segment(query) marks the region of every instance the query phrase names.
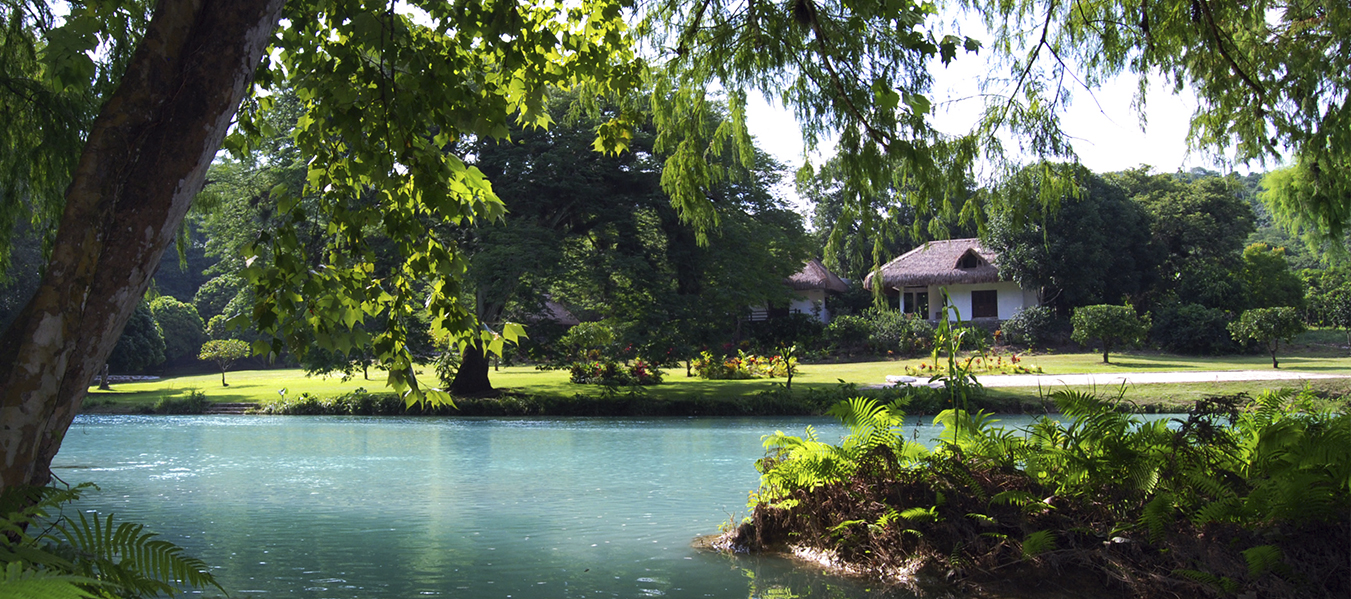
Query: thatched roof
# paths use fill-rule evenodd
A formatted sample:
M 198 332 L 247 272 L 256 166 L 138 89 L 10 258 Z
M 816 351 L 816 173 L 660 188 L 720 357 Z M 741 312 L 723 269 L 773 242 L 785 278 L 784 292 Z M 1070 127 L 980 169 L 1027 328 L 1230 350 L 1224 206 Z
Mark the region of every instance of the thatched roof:
M 802 291 L 822 289 L 830 291 L 843 292 L 847 290 L 847 284 L 836 275 L 830 271 L 817 259 L 813 258 L 804 267 L 801 271 L 789 277 L 786 282 L 794 290 Z
M 560 304 L 551 300 L 547 300 L 544 304 L 544 316 L 546 320 L 549 320 L 561 325 L 571 326 L 580 324 L 580 320 L 570 312 L 567 308 Z
M 536 313 L 527 315 L 522 318 L 528 322 L 538 323 L 539 322 L 552 322 L 560 325 L 569 326 L 580 324 L 580 320 L 574 315 L 564 306 L 550 299 L 546 299 L 540 311 Z
M 976 238 L 931 241 L 902 255 L 882 266 L 880 272 L 884 288 L 915 287 L 933 285 L 968 284 L 998 282 L 1000 278 L 996 264 L 996 254 L 982 247 Z M 959 262 L 969 254 L 973 257 L 967 261 L 975 264 L 966 268 L 959 268 Z M 872 279 L 876 273 L 870 273 L 864 280 L 864 288 L 872 289 Z

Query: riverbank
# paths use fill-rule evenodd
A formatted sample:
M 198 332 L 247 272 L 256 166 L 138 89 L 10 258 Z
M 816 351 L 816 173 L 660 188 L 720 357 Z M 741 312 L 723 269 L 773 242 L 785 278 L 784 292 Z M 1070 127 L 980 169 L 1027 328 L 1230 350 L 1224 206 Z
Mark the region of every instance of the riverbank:
M 1346 487 L 1346 465 L 1351 457 L 1351 421 L 1345 412 L 1310 411 L 1308 394 L 1268 393 L 1256 398 L 1216 398 L 1187 416 L 1178 426 L 1117 413 L 1113 403 L 1088 395 L 1058 392 L 1053 400 L 1075 423 L 1038 422 L 1034 432 L 1019 433 L 954 414 L 942 416 L 944 441 L 930 451 L 897 433 L 901 416 L 874 404 L 856 401 L 833 412 L 851 431 L 838 446 L 777 433 L 765 441 L 770 454 L 756 465 L 764 476 L 752 499 L 752 516 L 711 544 L 724 551 L 789 554 L 835 572 L 903 586 L 924 596 L 927 585 L 941 583 L 960 596 L 1032 588 L 1044 597 L 1044 581 L 1074 579 L 1077 586 L 1054 596 L 1105 597 L 1249 596 L 1303 598 L 1346 596 L 1351 590 L 1351 498 Z

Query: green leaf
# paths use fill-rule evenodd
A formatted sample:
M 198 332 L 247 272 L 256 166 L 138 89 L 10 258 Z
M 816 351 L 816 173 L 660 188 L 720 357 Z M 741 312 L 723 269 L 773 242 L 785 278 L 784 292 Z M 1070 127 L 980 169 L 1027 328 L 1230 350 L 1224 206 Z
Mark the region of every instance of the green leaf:
M 517 343 L 520 338 L 528 338 L 524 326 L 520 324 L 512 322 L 506 322 L 503 326 L 502 336 L 508 341 L 513 343 Z

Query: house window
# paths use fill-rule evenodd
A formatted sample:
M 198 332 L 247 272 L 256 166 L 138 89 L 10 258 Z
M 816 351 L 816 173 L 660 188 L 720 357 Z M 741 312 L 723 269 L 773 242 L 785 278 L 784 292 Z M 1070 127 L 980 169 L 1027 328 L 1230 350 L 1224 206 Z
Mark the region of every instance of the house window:
M 927 292 L 907 292 L 903 294 L 903 312 L 909 314 L 913 313 L 922 315 L 928 319 L 929 305 Z
M 971 291 L 972 313 L 972 318 L 998 318 L 998 302 L 996 290 L 986 290 L 984 291 Z
M 969 269 L 979 267 L 979 258 L 972 252 L 966 252 L 958 261 L 957 268 L 962 269 Z

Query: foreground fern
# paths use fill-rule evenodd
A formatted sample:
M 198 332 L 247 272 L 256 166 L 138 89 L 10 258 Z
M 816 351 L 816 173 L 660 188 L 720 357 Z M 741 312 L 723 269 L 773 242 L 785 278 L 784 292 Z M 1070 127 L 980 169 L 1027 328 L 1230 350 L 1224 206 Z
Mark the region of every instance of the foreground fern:
M 766 437 L 760 490 L 752 496 L 753 519 L 732 534 L 729 543 L 763 548 L 789 543 L 827 554 L 857 570 L 891 575 L 919 562 L 933 575 L 1007 581 L 1012 573 L 1039 575 L 1071 566 L 1139 595 L 1176 593 L 1178 588 L 1224 593 L 1255 591 L 1264 596 L 1351 596 L 1351 415 L 1307 411 L 1307 398 L 1287 391 L 1266 393 L 1252 402 L 1243 396 L 1204 400 L 1185 418 L 1150 420 L 1117 410 L 1119 397 L 1104 401 L 1092 394 L 1062 391 L 1051 396 L 1065 419 L 1044 418 L 1019 431 L 995 426 L 989 415 L 949 409 L 934 419 L 944 430 L 933 452 L 901 436 L 902 408 L 856 398 L 831 410 L 850 431 L 838 446 L 820 442 L 810 428 L 805 439 L 779 433 Z
M 201 589 L 213 587 L 224 592 L 202 561 L 185 555 L 182 548 L 145 531 L 141 524 L 115 523 L 113 516 L 86 515 L 80 511 L 76 520 L 61 513 L 61 506 L 79 498 L 80 492 L 93 486 L 87 483 L 73 488 L 13 488 L 0 497 L 0 590 L 0 597 L 23 599 L 134 598 L 177 594 L 182 587 Z

